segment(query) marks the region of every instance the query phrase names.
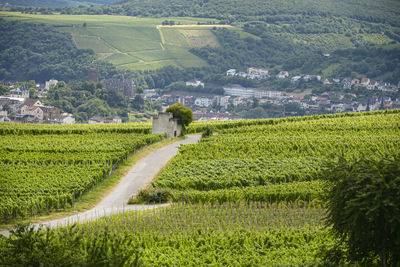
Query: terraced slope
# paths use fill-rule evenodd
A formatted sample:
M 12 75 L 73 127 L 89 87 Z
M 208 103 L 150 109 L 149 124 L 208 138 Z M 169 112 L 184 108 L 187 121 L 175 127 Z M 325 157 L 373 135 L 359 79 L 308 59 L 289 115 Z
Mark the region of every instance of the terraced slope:
M 161 18 L 140 18 L 120 16 L 90 15 L 40 15 L 24 14 L 13 12 L 0 12 L 0 17 L 11 20 L 21 20 L 26 22 L 45 23 L 54 25 L 59 30 L 71 33 L 72 37 L 78 48 L 85 49 L 92 49 L 98 54 L 99 58 L 106 60 L 120 68 L 132 70 L 138 70 L 155 69 L 170 65 L 178 67 L 199 67 L 208 65 L 203 60 L 189 52 L 189 48 L 209 45 L 214 46 L 218 45 L 216 38 L 210 30 L 213 26 L 196 26 L 198 22 L 205 23 L 206 19 L 194 18 L 168 18 L 181 26 L 188 25 L 184 27 L 159 27 L 165 19 Z

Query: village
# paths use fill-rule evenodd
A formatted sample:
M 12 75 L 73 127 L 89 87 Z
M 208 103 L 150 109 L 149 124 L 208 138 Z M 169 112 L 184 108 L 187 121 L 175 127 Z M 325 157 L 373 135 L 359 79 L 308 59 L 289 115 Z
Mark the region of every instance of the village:
M 277 109 L 270 111 L 282 117 L 289 115 L 296 115 L 297 112 L 285 111 L 284 106 L 289 103 L 295 104 L 308 115 L 317 114 L 370 111 L 400 108 L 399 85 L 395 85 L 382 81 L 376 81 L 365 78 L 342 78 L 338 77 L 322 79 L 319 75 L 302 74 L 291 77 L 288 71 L 280 71 L 275 77 L 271 77 L 266 69 L 248 68 L 247 72 L 230 69 L 226 72 L 226 77 L 239 77 L 247 79 L 265 80 L 269 79 L 288 80 L 293 85 L 300 83 L 312 83 L 323 90 L 319 93 L 313 93 L 310 89 L 298 93 L 284 91 L 266 87 L 254 88 L 245 87 L 239 84 L 228 83 L 222 86 L 224 95 L 217 95 L 177 91 L 164 94 L 154 89 L 144 90 L 143 98 L 155 102 L 161 102 L 165 106 L 178 102 L 193 109 L 194 118 L 199 121 L 240 119 L 241 117 L 232 113 L 236 109 L 249 109 L 266 104 L 272 105 Z M 198 79 L 194 79 L 184 83 L 189 87 L 206 87 L 205 83 Z
M 237 83 L 229 83 L 222 85 L 223 95 L 211 94 L 195 88 L 204 89 L 207 85 L 199 79 L 193 79 L 185 82 L 186 88 L 194 88 L 190 90 L 174 90 L 166 92 L 160 89 L 145 89 L 137 93 L 135 83 L 130 79 L 120 79 L 114 78 L 102 80 L 102 86 L 108 90 L 115 90 L 132 100 L 138 97 L 146 101 L 161 106 L 161 111 L 166 109 L 170 105 L 179 102 L 192 109 L 195 121 L 224 120 L 230 120 L 246 118 L 243 114 L 258 107 L 265 107 L 265 115 L 255 114 L 255 118 L 262 117 L 281 117 L 333 113 L 370 111 L 400 108 L 399 84 L 395 85 L 382 81 L 377 81 L 366 78 L 337 77 L 324 79 L 320 76 L 310 74 L 292 75 L 287 71 L 281 71 L 273 76 L 265 68 L 247 68 L 247 72 L 230 69 L 226 71 L 226 78 L 234 80 L 236 78 L 263 81 L 271 80 L 280 81 L 286 81 L 294 88 L 301 83 L 303 90 L 296 90 L 288 91 L 275 89 L 271 87 L 245 87 Z M 17 86 L 17 83 L 3 81 L 2 84 L 10 88 L 9 95 L 0 97 L 0 122 L 48 123 L 53 124 L 76 124 L 73 114 L 60 111 L 57 107 L 43 105 L 42 99 L 46 99 L 47 94 L 59 81 L 52 79 L 42 84 L 36 84 L 36 99 L 29 98 L 29 88 L 25 86 Z M 106 118 L 99 116 L 93 116 L 86 123 L 121 123 L 122 119 L 117 116 Z M 88 68 L 88 81 L 99 82 L 97 69 Z M 140 122 L 148 122 L 150 118 L 146 117 Z M 131 115 L 141 112 L 132 110 Z M 288 103 L 293 108 L 287 109 Z

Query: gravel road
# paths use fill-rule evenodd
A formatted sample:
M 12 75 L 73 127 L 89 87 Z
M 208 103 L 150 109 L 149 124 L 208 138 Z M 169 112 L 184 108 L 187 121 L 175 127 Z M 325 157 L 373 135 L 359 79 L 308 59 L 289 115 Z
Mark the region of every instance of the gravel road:
M 75 215 L 63 218 L 40 223 L 41 224 L 34 225 L 38 227 L 40 225 L 52 227 L 62 226 L 78 222 L 82 222 L 94 220 L 104 216 L 109 216 L 113 214 L 120 213 L 127 211 L 150 209 L 157 207 L 168 205 L 169 204 L 153 205 L 127 205 L 127 201 L 133 196 L 137 194 L 140 190 L 150 183 L 160 170 L 168 163 L 170 159 L 178 153 L 178 146 L 186 144 L 194 144 L 200 139 L 201 135 L 188 135 L 186 139 L 182 140 L 176 142 L 161 148 L 155 151 L 138 161 L 132 168 L 127 175 L 123 177 L 110 194 L 105 197 L 99 204 L 92 209 Z M 9 231 L 2 231 L 0 234 L 7 236 L 9 236 Z

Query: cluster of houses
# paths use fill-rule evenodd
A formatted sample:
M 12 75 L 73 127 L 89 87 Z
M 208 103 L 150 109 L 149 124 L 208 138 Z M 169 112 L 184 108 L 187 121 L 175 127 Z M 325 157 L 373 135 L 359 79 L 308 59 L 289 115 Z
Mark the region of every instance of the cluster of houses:
M 385 92 L 397 92 L 400 85 L 400 82 L 397 86 L 393 84 L 383 81 L 378 81 L 372 80 L 368 78 L 363 78 L 359 79 L 357 78 L 353 79 L 348 77 L 347 78 L 343 78 L 337 77 L 338 78 L 329 79 L 331 78 L 326 78 L 323 82 L 324 85 L 338 84 L 343 86 L 344 89 L 352 89 L 365 88 L 369 90 L 377 90 Z
M 18 86 L 18 83 L 8 82 L 3 82 L 3 85 L 10 87 L 9 96 L 0 96 L 0 122 L 13 122 L 36 123 L 63 124 L 75 124 L 75 119 L 71 113 L 62 113 L 57 107 L 43 105 L 41 101 L 37 99 L 29 99 L 30 94 L 29 87 L 25 85 Z M 113 78 L 104 80 L 103 85 L 106 89 L 115 90 L 130 98 L 134 97 L 136 93 L 136 88 L 135 83 L 130 79 Z M 58 81 L 54 79 L 52 79 L 42 84 L 36 84 L 36 91 L 35 93 L 40 99 L 46 97 L 48 92 L 55 86 L 57 85 Z M 116 116 L 109 118 L 104 118 L 99 116 L 95 116 L 89 119 L 88 123 L 121 123 L 122 121 L 120 117 Z
M 400 86 L 400 82 L 396 85 L 383 81 L 377 81 L 367 78 L 354 78 L 348 77 L 344 78 L 340 77 L 322 79 L 321 75 L 303 74 L 297 75 L 290 77 L 290 73 L 288 71 L 282 70 L 275 77 L 278 79 L 290 79 L 291 84 L 295 85 L 301 81 L 305 82 L 309 82 L 313 81 L 322 83 L 324 85 L 337 85 L 341 86 L 345 89 L 350 89 L 365 88 L 369 90 L 377 90 L 385 92 L 396 92 Z M 230 69 L 226 71 L 226 75 L 231 77 L 236 76 L 251 79 L 257 79 L 262 80 L 267 79 L 271 76 L 268 75 L 268 70 L 264 69 L 256 68 L 248 68 L 247 73 L 242 71 L 237 72 L 236 69 Z
M 236 76 L 249 79 L 264 80 L 268 79 L 269 77 L 269 72 L 267 69 L 251 67 L 247 69 L 247 72 L 239 71 L 238 71 L 235 69 L 231 69 L 227 70 L 226 75 L 229 76 Z
M 396 98 L 400 83 L 397 86 L 383 81 L 375 81 L 368 78 L 355 79 L 349 78 L 329 78 L 323 79 L 318 75 L 304 74 L 292 76 L 288 71 L 281 71 L 275 75 L 276 79 L 289 79 L 291 84 L 296 84 L 300 82 L 316 82 L 323 86 L 335 85 L 347 89 L 352 89 L 351 93 L 328 91 L 318 95 L 309 95 L 304 98 L 304 94 L 287 93 L 266 87 L 256 88 L 249 88 L 236 84 L 227 84 L 222 87 L 224 94 L 218 95 L 189 92 L 172 92 L 163 94 L 154 89 L 145 90 L 141 95 L 144 99 L 159 103 L 165 107 L 178 102 L 194 109 L 194 120 L 220 120 L 239 119 L 227 111 L 239 107 L 253 107 L 254 101 L 261 105 L 267 103 L 278 105 L 283 105 L 289 103 L 296 103 L 309 113 L 328 112 L 332 113 L 369 111 L 400 108 L 400 99 Z M 61 113 L 59 109 L 55 107 L 43 105 L 39 99 L 29 99 L 29 86 L 19 86 L 11 83 L 6 85 L 11 88 L 8 96 L 0 96 L 0 122 L 28 122 L 62 124 L 72 124 L 76 121 L 71 113 Z M 104 79 L 103 86 L 109 90 L 117 90 L 127 97 L 132 98 L 136 95 L 136 87 L 133 80 L 121 78 Z M 225 75 L 232 77 L 236 76 L 256 80 L 266 80 L 271 78 L 267 69 L 251 67 L 245 72 L 229 69 Z M 45 97 L 52 87 L 56 86 L 59 81 L 52 79 L 43 84 L 36 84 L 36 93 L 40 98 Z M 89 119 L 88 123 L 122 123 L 121 119 L 117 116 L 109 118 L 95 116 Z M 194 79 L 186 82 L 186 86 L 205 87 L 204 81 Z M 366 99 L 365 95 L 361 95 L 360 87 L 379 92 L 370 96 Z
M 0 96 L 0 122 L 23 122 L 40 123 L 63 124 L 74 124 L 75 120 L 72 114 L 68 113 L 61 113 L 59 109 L 55 107 L 43 105 L 41 101 L 37 99 L 33 99 L 29 98 L 29 89 L 27 85 L 17 86 L 13 83 L 5 84 L 11 88 L 8 96 Z M 46 95 L 49 90 L 59 82 L 56 80 L 50 80 L 45 83 L 36 85 L 37 94 L 42 97 Z
M 75 120 L 71 113 L 60 113 L 59 109 L 55 107 L 43 105 L 40 100 L 36 99 L 24 98 L 16 97 L 12 96 L 8 97 L 4 96 L 0 96 L 0 122 L 9 122 L 13 121 L 15 122 L 38 123 L 65 124 L 74 124 Z
M 341 93 L 327 92 L 319 96 L 312 96 L 307 99 L 297 99 L 292 101 L 297 102 L 305 109 L 313 111 L 314 110 L 325 110 L 333 113 L 348 112 L 352 112 L 373 111 L 387 109 L 393 109 L 400 108 L 400 99 L 392 99 L 392 97 L 386 96 L 372 96 L 366 101 L 361 102 L 357 100 L 357 96 L 354 94 L 347 94 Z
M 57 107 L 43 105 L 40 100 L 27 98 L 18 97 L 12 96 L 0 96 L 0 122 L 12 122 L 35 123 L 62 124 L 75 124 L 75 119 L 71 113 L 60 113 L 60 111 Z M 88 120 L 88 124 L 103 123 L 122 123 L 121 117 L 115 116 L 110 118 L 106 118 L 98 116 L 94 116 Z M 20 90 L 22 94 L 26 94 L 25 90 Z
M 122 123 L 122 119 L 118 116 L 114 116 L 109 118 L 107 118 L 100 116 L 92 116 L 88 121 L 89 124 L 96 124 L 113 123 Z
M 318 95 L 310 95 L 304 98 L 304 95 L 287 93 L 265 87 L 261 88 L 247 88 L 237 84 L 228 84 L 223 87 L 224 95 L 217 95 L 182 92 L 173 92 L 166 94 L 158 94 L 156 89 L 144 90 L 143 97 L 154 102 L 158 101 L 167 106 L 179 102 L 195 110 L 195 119 L 200 120 L 216 120 L 235 119 L 235 116 L 226 112 L 229 107 L 235 107 L 244 106 L 251 107 L 256 99 L 259 104 L 269 103 L 276 105 L 283 105 L 289 103 L 296 103 L 302 108 L 312 114 L 323 112 L 335 113 L 340 112 L 350 112 L 371 111 L 383 109 L 389 109 L 400 108 L 400 99 L 394 99 L 389 93 L 394 92 L 397 92 L 398 87 L 385 83 L 379 83 L 382 89 L 377 86 L 374 89 L 383 91 L 388 93 L 372 97 L 366 100 L 364 96 L 359 100 L 361 95 L 356 95 L 356 93 L 341 93 L 329 91 Z M 307 82 L 310 81 L 321 81 L 321 77 L 316 75 L 301 75 L 290 78 L 296 81 L 302 79 Z M 204 86 L 204 83 L 199 80 L 192 80 L 185 83 L 188 86 Z M 366 87 L 372 83 L 363 78 L 359 83 L 355 82 L 356 86 L 361 86 Z M 290 76 L 287 71 L 281 71 L 276 78 L 284 79 Z M 348 79 L 342 79 L 336 78 L 331 80 L 334 83 L 347 83 Z M 225 112 L 217 113 L 214 110 L 220 110 L 225 108 Z M 350 80 L 350 84 L 354 80 Z

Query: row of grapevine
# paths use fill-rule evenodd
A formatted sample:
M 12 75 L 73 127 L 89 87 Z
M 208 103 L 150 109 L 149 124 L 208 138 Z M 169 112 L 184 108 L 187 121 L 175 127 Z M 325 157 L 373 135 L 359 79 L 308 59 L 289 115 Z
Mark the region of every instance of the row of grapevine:
M 55 125 L 37 125 L 33 126 L 29 124 L 1 124 L 0 127 L 3 131 L 0 141 L 0 218 L 6 221 L 11 218 L 37 214 L 41 212 L 56 209 L 61 209 L 73 205 L 74 201 L 110 174 L 114 168 L 132 152 L 144 146 L 161 140 L 164 136 L 139 133 L 132 131 L 125 131 L 124 125 L 101 126 L 81 125 L 68 127 Z M 141 129 L 139 124 L 128 127 L 127 129 Z M 11 129 L 15 130 L 18 134 L 14 132 L 6 132 Z M 42 131 L 39 135 L 35 130 Z M 76 129 L 82 132 L 76 134 Z M 62 132 L 58 132 L 61 128 Z
M 34 254 L 35 244 L 46 244 L 37 249 L 66 252 L 50 262 L 54 263 L 60 259 L 67 259 L 70 265 L 101 265 L 105 263 L 117 266 L 283 266 L 323 266 L 327 264 L 319 255 L 320 247 L 333 245 L 336 240 L 320 222 L 325 213 L 318 205 L 289 203 L 271 204 L 262 202 L 211 204 L 174 204 L 167 207 L 150 210 L 123 213 L 109 217 L 104 217 L 93 222 L 74 225 L 56 229 L 39 231 L 28 240 L 35 239 L 35 243 L 20 252 Z M 21 230 L 18 237 L 13 236 L 6 240 L 0 240 L 0 248 L 8 246 L 3 255 L 9 262 L 13 262 L 11 241 L 29 234 L 29 230 Z M 37 261 L 44 264 L 44 258 Z
M 344 113 L 329 114 L 308 116 L 300 117 L 292 117 L 277 119 L 262 119 L 240 120 L 229 121 L 199 122 L 193 123 L 187 128 L 187 133 L 195 133 L 202 132 L 208 127 L 217 130 L 237 128 L 240 128 L 248 126 L 256 126 L 275 125 L 283 123 L 291 122 L 310 121 L 316 121 L 322 119 L 332 119 L 353 117 L 357 117 L 374 116 L 378 114 L 396 114 L 400 113 L 399 108 L 394 110 L 388 110 L 369 112 L 364 112 L 358 113 L 354 112 Z
M 194 203 L 201 202 L 250 201 L 282 201 L 302 199 L 321 199 L 324 186 L 322 181 L 327 163 L 343 157 L 349 160 L 354 160 L 364 157 L 375 159 L 400 153 L 400 110 L 391 111 L 341 114 L 295 118 L 213 123 L 212 126 L 219 130 L 218 134 L 203 138 L 199 143 L 180 147 L 179 154 L 159 174 L 157 180 L 152 183 L 152 189 L 147 191 L 157 196 L 156 192 L 164 192 L 164 199 Z
M 27 135 L 25 134 L 34 135 L 50 134 L 54 135 L 75 134 L 100 133 L 132 133 L 147 134 L 151 133 L 151 124 L 147 123 L 129 123 L 123 124 L 123 128 L 120 124 L 92 124 L 88 125 L 86 124 L 64 125 L 36 124 L 18 124 L 0 123 L 0 135 Z

